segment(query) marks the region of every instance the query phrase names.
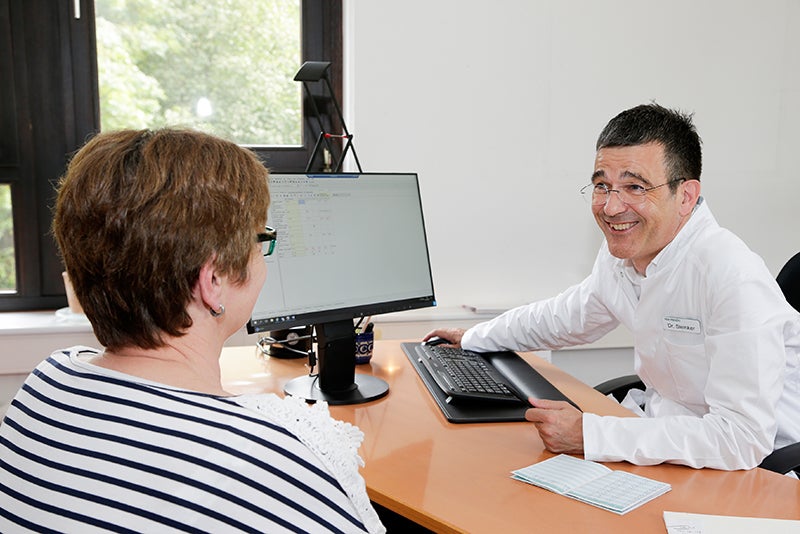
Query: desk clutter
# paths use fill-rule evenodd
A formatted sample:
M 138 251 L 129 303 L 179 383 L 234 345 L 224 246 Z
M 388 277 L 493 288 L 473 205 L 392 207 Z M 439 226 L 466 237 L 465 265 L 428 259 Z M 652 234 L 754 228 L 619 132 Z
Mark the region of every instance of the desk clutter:
M 618 514 L 624 514 L 671 490 L 671 485 L 623 471 L 614 471 L 602 464 L 562 454 L 512 472 L 513 478 Z
M 372 317 L 361 317 L 355 325 L 355 352 L 357 365 L 369 363 L 373 354 L 375 333 L 374 332 L 374 324 L 370 319 Z
M 262 336 L 259 338 L 258 345 L 262 352 L 271 357 L 286 359 L 305 358 L 309 358 L 312 348 L 312 344 L 314 339 L 312 326 L 300 326 L 297 327 L 269 332 L 269 336 Z
M 313 345 L 316 341 L 313 326 L 308 325 L 273 331 L 261 336 L 258 341 L 258 345 L 263 354 L 280 359 L 287 359 L 310 358 L 314 349 Z M 355 353 L 356 364 L 368 364 L 372 357 L 374 344 L 374 323 L 368 320 L 362 329 L 360 320 L 354 331 L 355 339 Z

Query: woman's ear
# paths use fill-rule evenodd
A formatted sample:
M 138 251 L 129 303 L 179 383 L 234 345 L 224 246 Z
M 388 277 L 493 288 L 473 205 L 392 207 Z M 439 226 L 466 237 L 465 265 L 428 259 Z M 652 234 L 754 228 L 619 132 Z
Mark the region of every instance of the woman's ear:
M 197 295 L 205 308 L 211 310 L 218 310 L 222 302 L 223 295 L 222 286 L 222 276 L 217 272 L 214 264 L 215 258 L 211 258 L 201 267 L 196 287 Z

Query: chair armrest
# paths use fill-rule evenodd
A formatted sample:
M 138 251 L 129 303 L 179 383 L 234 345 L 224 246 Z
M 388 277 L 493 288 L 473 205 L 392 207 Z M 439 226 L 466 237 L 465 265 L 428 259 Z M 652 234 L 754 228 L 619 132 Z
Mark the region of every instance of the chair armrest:
M 800 443 L 794 443 L 775 450 L 763 460 L 759 467 L 773 471 L 781 474 L 785 474 L 792 470 L 796 470 L 800 469 Z
M 633 375 L 628 375 L 611 379 L 595 386 L 594 389 L 605 395 L 612 394 L 617 401 L 621 402 L 629 390 L 634 388 L 644 390 L 646 386 L 637 375 Z

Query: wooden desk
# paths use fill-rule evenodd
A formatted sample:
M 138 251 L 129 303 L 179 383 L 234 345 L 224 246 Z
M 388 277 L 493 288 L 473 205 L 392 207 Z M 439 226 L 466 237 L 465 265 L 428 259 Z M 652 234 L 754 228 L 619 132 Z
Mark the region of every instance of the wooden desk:
M 608 464 L 611 468 L 628 471 L 672 484 L 672 491 L 623 516 L 608 512 L 509 478 L 511 471 L 551 456 L 544 448 L 534 428 L 529 423 L 451 424 L 446 421 L 400 347 L 400 342 L 378 341 L 371 364 L 358 366 L 357 372 L 375 374 L 390 383 L 389 396 L 370 403 L 351 406 L 330 406 L 333 417 L 356 424 L 366 435 L 359 453 L 367 464 L 362 471 L 372 500 L 437 532 L 503 533 L 520 532 L 664 532 L 663 510 L 724 515 L 800 519 L 800 482 L 762 469 L 732 472 L 694 469 L 672 465 L 641 467 L 625 463 Z M 224 387 L 234 393 L 282 392 L 286 380 L 307 373 L 303 360 L 279 360 L 260 356 L 256 347 L 225 348 L 221 361 Z M 608 415 L 631 415 L 628 411 L 552 365 L 529 353 L 523 356 L 560 389 L 588 411 Z

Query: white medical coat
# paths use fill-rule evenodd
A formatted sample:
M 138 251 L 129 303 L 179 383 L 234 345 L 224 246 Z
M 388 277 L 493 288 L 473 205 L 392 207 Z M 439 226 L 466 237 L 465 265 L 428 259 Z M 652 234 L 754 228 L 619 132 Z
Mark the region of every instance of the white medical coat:
M 468 330 L 461 341 L 464 348 L 479 351 L 510 350 L 553 350 L 595 341 L 623 323 L 634 335 L 635 370 L 647 387 L 637 400 L 645 400 L 644 412 L 628 397 L 622 403 L 640 413 L 641 418 L 622 418 L 583 413 L 584 457 L 598 461 L 626 461 L 641 465 L 665 462 L 730 470 L 755 468 L 773 448 L 800 441 L 800 315 L 787 303 L 764 262 L 735 235 L 719 226 L 702 197 L 692 216 L 673 241 L 654 258 L 642 278 L 628 262 L 611 256 L 604 242 L 591 273 L 583 282 L 550 299 L 517 308 Z

